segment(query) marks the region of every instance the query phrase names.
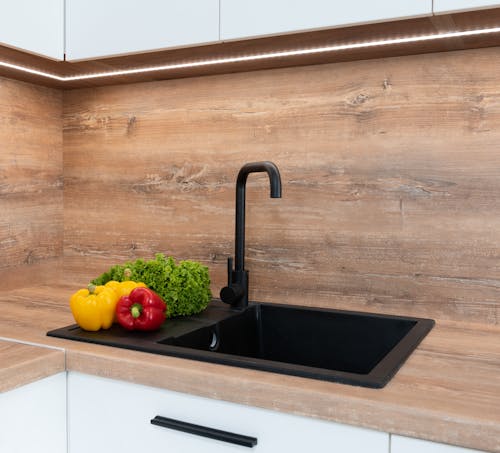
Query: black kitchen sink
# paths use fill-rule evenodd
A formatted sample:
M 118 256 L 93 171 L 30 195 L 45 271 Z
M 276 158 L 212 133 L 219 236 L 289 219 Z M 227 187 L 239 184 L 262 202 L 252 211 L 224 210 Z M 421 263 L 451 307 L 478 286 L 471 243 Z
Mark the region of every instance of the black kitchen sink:
M 250 303 L 246 309 L 235 309 L 214 300 L 204 312 L 196 316 L 167 320 L 161 329 L 155 332 L 129 332 L 117 325 L 108 330 L 96 332 L 87 332 L 74 325 L 51 331 L 47 335 L 63 338 L 203 361 L 367 387 L 378 388 L 385 386 L 434 325 L 434 320 L 426 319 L 276 304 Z

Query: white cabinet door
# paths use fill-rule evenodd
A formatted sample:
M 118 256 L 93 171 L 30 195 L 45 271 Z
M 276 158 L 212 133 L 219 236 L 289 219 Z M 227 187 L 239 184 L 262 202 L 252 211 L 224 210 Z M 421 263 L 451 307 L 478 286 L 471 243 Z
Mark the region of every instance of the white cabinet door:
M 66 373 L 60 373 L 0 394 L 0 453 L 26 453 L 30 452 L 43 453 L 65 453 L 67 449 L 66 422 Z
M 68 60 L 77 60 L 149 51 L 167 48 L 214 42 L 218 40 L 219 30 L 219 7 L 218 0 L 96 0 L 66 0 L 66 56 Z
M 500 7 L 500 1 L 496 0 L 434 0 L 433 8 L 433 12 L 437 14 L 445 13 L 449 13 L 462 11 L 479 9 Z
M 480 451 L 442 444 L 423 440 L 417 439 L 394 435 L 391 435 L 391 453 L 481 453 Z
M 1 2 L 0 21 L 0 44 L 48 57 L 52 59 L 64 60 L 64 0 L 11 0 Z
M 389 435 L 385 433 L 302 417 L 220 401 L 129 383 L 71 372 L 68 376 L 68 412 L 70 453 L 107 453 L 112 452 L 129 453 L 163 451 L 182 453 L 197 452 L 210 453 L 241 452 L 282 452 L 293 453 L 316 452 L 357 453 L 361 452 L 388 453 Z M 156 416 L 160 416 L 256 438 L 258 444 L 250 448 L 152 425 L 150 421 Z M 211 385 L 208 381 L 199 385 Z
M 228 40 L 246 37 L 272 35 L 289 32 L 366 23 L 421 16 L 432 15 L 432 0 L 352 0 L 348 1 L 334 0 L 221 0 L 221 40 Z

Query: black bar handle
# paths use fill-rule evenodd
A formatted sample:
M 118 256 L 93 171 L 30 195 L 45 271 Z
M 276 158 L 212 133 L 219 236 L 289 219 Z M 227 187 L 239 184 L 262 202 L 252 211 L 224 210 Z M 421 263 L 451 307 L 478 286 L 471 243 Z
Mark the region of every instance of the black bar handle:
M 156 416 L 151 420 L 151 424 L 184 432 L 217 440 L 252 448 L 257 444 L 257 438 L 229 432 L 194 424 L 189 423 L 182 421 L 159 416 Z

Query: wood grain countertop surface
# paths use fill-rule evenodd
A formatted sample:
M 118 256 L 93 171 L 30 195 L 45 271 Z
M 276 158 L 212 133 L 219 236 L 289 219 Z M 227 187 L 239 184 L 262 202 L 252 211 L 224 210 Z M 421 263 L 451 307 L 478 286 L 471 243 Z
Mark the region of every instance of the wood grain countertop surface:
M 73 283 L 58 278 L 59 282 L 20 287 L 6 285 L 0 296 L 0 392 L 64 369 L 133 382 L 181 392 L 307 416 L 486 451 L 500 452 L 500 328 L 496 326 L 450 322 L 439 322 L 384 389 L 371 389 L 157 355 L 47 337 L 46 331 L 74 323 L 68 304 L 68 298 L 78 287 Z M 64 349 L 66 354 L 56 349 L 39 348 L 35 345 Z
M 8 341 L 0 340 L 0 393 L 11 390 L 57 373 L 65 371 L 65 357 L 64 350 L 30 345 Z

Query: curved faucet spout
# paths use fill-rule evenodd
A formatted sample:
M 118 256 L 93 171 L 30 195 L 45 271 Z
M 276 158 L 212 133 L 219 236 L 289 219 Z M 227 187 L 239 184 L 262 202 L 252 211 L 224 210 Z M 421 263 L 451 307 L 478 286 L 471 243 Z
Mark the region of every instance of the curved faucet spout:
M 247 178 L 250 173 L 259 172 L 267 172 L 270 183 L 270 198 L 281 198 L 281 180 L 279 171 L 277 167 L 274 163 L 268 161 L 245 164 L 240 170 L 237 178 L 236 191 L 236 210 L 235 233 L 235 270 L 240 271 L 244 270 L 244 257 L 245 235 L 245 214 L 246 184 Z
M 270 197 L 273 198 L 281 198 L 281 180 L 279 171 L 277 167 L 274 163 L 267 161 L 259 162 L 247 163 L 239 171 L 237 179 L 237 192 L 242 189 L 244 194 L 247 178 L 250 173 L 257 172 L 267 172 L 270 182 L 270 190 L 271 188 Z
M 228 285 L 221 290 L 220 295 L 223 301 L 237 307 L 244 307 L 248 305 L 248 271 L 245 270 L 244 265 L 245 229 L 245 213 L 246 183 L 248 175 L 255 172 L 267 172 L 270 183 L 270 198 L 281 198 L 281 180 L 279 171 L 277 167 L 274 163 L 268 161 L 245 164 L 240 170 L 238 174 L 236 186 L 236 211 L 235 234 L 235 267 L 233 271 L 233 265 L 232 258 L 228 258 Z

